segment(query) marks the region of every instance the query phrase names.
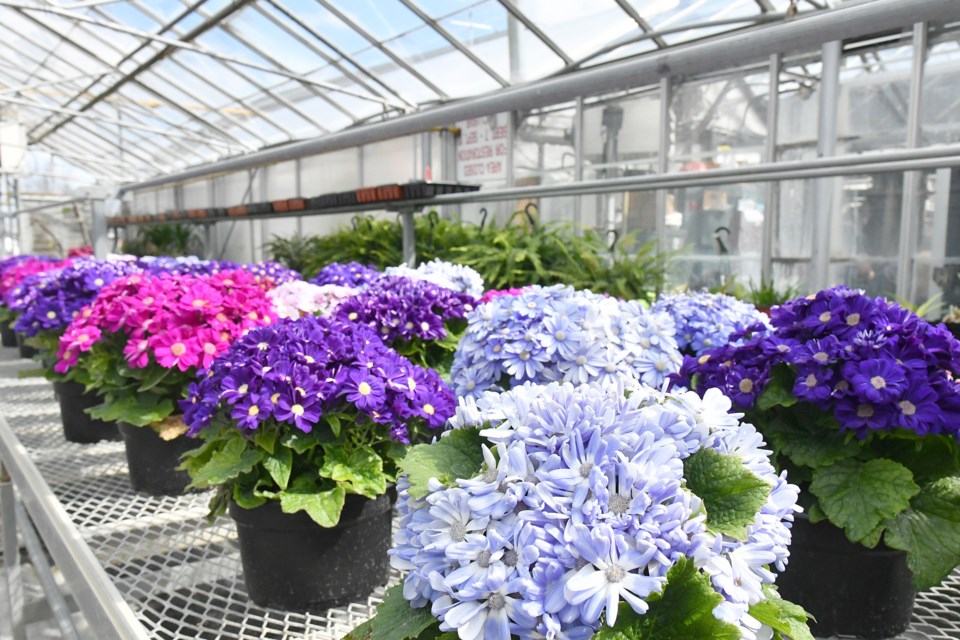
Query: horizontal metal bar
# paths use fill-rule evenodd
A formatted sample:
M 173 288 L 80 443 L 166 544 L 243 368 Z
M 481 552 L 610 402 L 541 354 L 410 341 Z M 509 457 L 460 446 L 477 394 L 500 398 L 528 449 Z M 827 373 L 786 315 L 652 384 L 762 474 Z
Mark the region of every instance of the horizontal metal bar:
M 26 213 L 57 207 L 65 206 L 76 203 L 88 202 L 89 198 L 85 197 L 80 198 L 75 198 L 66 200 L 47 203 L 14 211 L 15 214 Z
M 28 451 L 18 440 L 5 420 L 0 415 L 0 456 L 20 495 L 21 500 L 51 555 L 64 576 L 78 606 L 96 637 L 102 640 L 149 640 L 142 626 L 85 541 L 31 459 Z
M 812 49 L 826 42 L 875 33 L 923 20 L 940 21 L 956 17 L 956 0 L 875 0 L 866 4 L 842 5 L 835 9 L 803 16 L 790 21 L 739 31 L 631 59 L 599 66 L 562 76 L 511 87 L 381 122 L 321 137 L 229 159 L 121 187 L 120 192 L 145 189 L 271 164 L 415 133 L 467 119 L 518 109 L 530 109 L 572 100 L 578 96 L 596 95 L 656 83 L 663 76 L 692 76 L 766 59 L 772 54 Z

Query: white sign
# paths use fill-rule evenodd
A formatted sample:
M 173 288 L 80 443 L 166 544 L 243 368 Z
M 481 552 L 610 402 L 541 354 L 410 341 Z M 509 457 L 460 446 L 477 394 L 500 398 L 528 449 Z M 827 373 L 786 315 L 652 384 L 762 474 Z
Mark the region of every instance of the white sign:
M 0 122 L 0 167 L 6 170 L 13 171 L 17 170 L 23 159 L 26 152 L 27 144 L 26 132 L 24 127 L 18 122 Z
M 507 162 L 509 130 L 509 114 L 505 113 L 488 117 L 472 119 L 458 123 L 460 134 L 457 145 L 457 178 L 459 182 L 471 183 L 497 181 L 505 181 L 507 177 Z

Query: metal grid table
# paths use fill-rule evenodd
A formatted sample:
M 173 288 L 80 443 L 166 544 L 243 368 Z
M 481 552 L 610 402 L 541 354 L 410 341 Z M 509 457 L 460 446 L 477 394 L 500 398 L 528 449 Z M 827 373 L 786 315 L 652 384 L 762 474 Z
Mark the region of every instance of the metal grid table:
M 372 614 L 384 594 L 381 587 L 365 600 L 318 615 L 260 608 L 249 601 L 244 587 L 234 525 L 228 517 L 209 523 L 205 518 L 209 494 L 199 493 L 178 497 L 151 497 L 135 493 L 129 488 L 122 442 L 83 445 L 68 443 L 63 438 L 59 412 L 50 384 L 39 378 L 17 380 L 17 371 L 27 367 L 25 361 L 10 361 L 7 355 L 0 363 L 0 414 L 44 479 L 47 490 L 66 515 L 76 535 L 72 543 L 87 546 L 123 601 L 114 605 L 133 615 L 145 638 L 175 639 L 280 638 L 338 639 Z M 900 640 L 960 640 L 960 571 L 941 586 L 918 596 L 912 627 Z M 88 619 L 93 630 L 107 630 L 108 621 Z M 14 455 L 7 467 L 30 464 Z M 104 633 L 97 638 L 118 636 Z M 391 583 L 399 578 L 392 573 Z

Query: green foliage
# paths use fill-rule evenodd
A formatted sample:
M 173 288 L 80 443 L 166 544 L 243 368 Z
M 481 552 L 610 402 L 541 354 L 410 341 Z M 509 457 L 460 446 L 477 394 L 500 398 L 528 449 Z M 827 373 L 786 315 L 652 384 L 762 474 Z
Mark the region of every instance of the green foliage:
M 723 597 L 714 590 L 707 575 L 699 571 L 691 560 L 682 558 L 667 573 L 667 583 L 662 593 L 648 597 L 649 609 L 644 615 L 637 615 L 627 602 L 620 603 L 615 625 L 611 628 L 605 625 L 592 637 L 597 640 L 738 640 L 742 637 L 737 626 L 718 620 L 713 614 L 713 609 L 723 601 Z
M 783 640 L 785 636 L 791 640 L 815 640 L 809 629 L 808 621 L 811 617 L 803 608 L 781 598 L 775 588 L 765 584 L 763 588 L 765 599 L 750 607 L 749 612 L 751 616 L 774 630 L 773 640 Z
M 457 219 L 443 219 L 435 211 L 415 218 L 415 233 L 418 260 L 425 262 L 437 258 L 470 266 L 480 273 L 488 288 L 520 287 L 532 284 L 550 285 L 560 283 L 630 299 L 652 300 L 664 286 L 668 257 L 657 253 L 654 243 L 636 247 L 632 236 L 622 239 L 611 252 L 603 235 L 593 230 L 584 230 L 581 234 L 569 223 L 554 222 L 540 225 L 532 214 L 517 211 L 504 226 L 491 222 L 481 226 L 465 223 Z M 402 263 L 402 231 L 399 221 L 374 219 L 368 216 L 356 216 L 351 225 L 329 236 L 309 238 L 310 248 L 302 273 L 309 279 L 328 263 L 353 261 L 372 264 L 382 268 Z
M 770 307 L 782 304 L 798 297 L 803 294 L 800 289 L 789 285 L 783 288 L 778 288 L 773 279 L 770 280 L 761 280 L 760 285 L 751 282 L 745 295 L 744 299 L 759 307 Z
M 412 608 L 402 595 L 403 585 L 396 585 L 388 590 L 374 617 L 361 625 L 345 636 L 344 640 L 414 640 L 437 637 L 439 624 L 436 618 L 431 614 L 430 607 Z
M 139 228 L 135 237 L 124 242 L 123 247 L 124 252 L 140 257 L 145 256 L 167 256 L 174 257 L 194 255 L 201 253 L 202 245 L 196 226 L 188 224 L 162 224 Z
M 296 236 L 285 238 L 275 234 L 270 241 L 264 247 L 270 259 L 298 272 L 303 273 L 310 263 L 313 246 L 313 241 L 310 237 Z
M 410 448 L 400 464 L 401 471 L 407 474 L 410 484 L 408 492 L 412 497 L 422 497 L 428 494 L 427 484 L 431 478 L 435 478 L 447 486 L 454 486 L 456 478 L 470 478 L 477 474 L 483 463 L 481 444 L 483 442 L 478 429 L 458 429 L 447 432 L 436 443 L 416 445 Z
M 770 493 L 770 486 L 763 480 L 745 468 L 742 460 L 738 456 L 719 453 L 711 449 L 703 449 L 684 459 L 684 474 L 689 488 L 703 500 L 707 516 L 707 526 L 710 531 L 727 535 L 740 540 L 746 540 L 746 526 L 752 523 Z

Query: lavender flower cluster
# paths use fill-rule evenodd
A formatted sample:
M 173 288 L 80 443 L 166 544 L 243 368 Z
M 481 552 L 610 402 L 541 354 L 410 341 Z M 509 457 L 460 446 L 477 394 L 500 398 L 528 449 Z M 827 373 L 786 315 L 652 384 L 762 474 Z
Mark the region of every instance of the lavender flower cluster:
M 22 297 L 12 301 L 11 308 L 21 313 L 13 328 L 31 338 L 42 331 L 62 332 L 85 307 L 91 303 L 103 287 L 116 279 L 141 271 L 134 262 L 118 260 L 98 260 L 90 258 L 74 259 L 70 266 L 54 271 L 38 273 L 25 279 L 18 288 L 25 292 Z
M 433 429 L 439 428 L 454 411 L 455 397 L 434 371 L 416 366 L 386 346 L 372 330 L 359 324 L 307 316 L 297 320 L 281 320 L 269 326 L 253 329 L 231 346 L 228 352 L 214 360 L 206 374 L 190 386 L 188 398 L 182 402 L 184 421 L 195 435 L 219 414 L 246 430 L 255 430 L 266 421 L 290 424 L 301 431 L 309 433 L 325 413 L 347 411 L 389 427 L 391 438 L 408 444 L 411 423 L 421 422 Z
M 661 386 L 669 375 L 677 371 L 682 360 L 675 337 L 674 322 L 664 313 L 649 313 L 636 302 L 626 302 L 561 285 L 548 287 L 532 286 L 513 296 L 499 296 L 480 306 L 468 316 L 468 328 L 457 349 L 450 378 L 458 395 L 475 397 L 487 390 L 500 390 L 529 381 L 543 383 L 562 380 L 578 384 L 596 381 L 606 385 L 616 385 L 621 378 L 636 379 L 655 388 Z
M 401 277 L 381 276 L 354 297 L 343 300 L 337 309 L 335 317 L 340 320 L 360 323 L 369 326 L 389 345 L 399 341 L 407 342 L 417 339 L 428 341 L 443 340 L 448 335 L 444 323 L 453 320 L 462 320 L 477 304 L 477 299 L 470 295 L 453 291 L 422 280 L 417 281 Z
M 331 284 L 341 286 L 355 288 L 362 288 L 370 284 L 381 275 L 374 265 L 365 265 L 355 262 L 349 263 L 331 263 L 325 266 L 310 282 L 317 285 Z
M 439 286 L 459 292 L 468 294 L 476 298 L 482 297 L 484 290 L 484 282 L 482 276 L 472 268 L 467 266 L 434 259 L 434 260 L 420 265 L 415 269 L 404 266 L 390 267 L 384 270 L 384 275 L 405 277 L 414 280 L 426 280 Z
M 743 638 L 753 638 L 761 625 L 747 613 L 749 606 L 763 599 L 762 585 L 775 581 L 771 566 L 783 569 L 787 560 L 790 529 L 799 489 L 775 473 L 759 434 L 730 410 L 730 402 L 718 392 L 666 394 L 638 385 L 628 396 L 620 389 L 554 383 L 546 386 L 527 384 L 501 394 L 487 393 L 477 401 L 463 400 L 452 423 L 457 427 L 480 426 L 491 448 L 484 447 L 485 466 L 479 475 L 446 486 L 432 478 L 426 497 L 412 498 L 406 476 L 398 481 L 400 525 L 390 563 L 406 573 L 402 592 L 413 608 L 430 605 L 443 631 L 456 630 L 462 640 L 508 640 L 512 634 L 524 638 L 588 639 L 599 627 L 601 613 L 613 627 L 621 599 L 640 615 L 647 611 L 646 598 L 663 590 L 670 567 L 683 558 L 691 559 L 725 600 L 712 611 L 717 618 L 740 626 Z M 741 540 L 707 531 L 702 501 L 685 485 L 683 460 L 703 448 L 734 456 L 770 486 L 770 493 Z
M 699 355 L 708 349 L 727 344 L 731 336 L 742 332 L 758 322 L 769 327 L 769 321 L 766 315 L 758 311 L 753 305 L 724 294 L 713 294 L 707 292 L 663 294 L 652 307 L 653 311 L 667 313 L 672 317 L 676 326 L 676 340 L 682 352 Z
M 698 359 L 687 358 L 677 378 L 677 383 L 688 386 L 697 375 L 699 388 L 719 388 L 740 407 L 750 409 L 770 381 L 773 368 L 782 363 L 790 365 L 793 396 L 835 416 L 842 429 L 854 431 L 861 438 L 873 431 L 902 427 L 920 435 L 945 433 L 960 436 L 960 344 L 943 325 L 933 326 L 898 305 L 882 298 L 870 298 L 861 291 L 840 286 L 773 308 L 772 316 L 773 331 L 759 331 L 740 345 L 730 345 L 707 352 Z
M 243 264 L 228 261 L 208 260 L 201 259 L 195 256 L 179 257 L 158 257 L 147 256 L 136 259 L 136 264 L 145 272 L 151 275 L 158 275 L 164 273 L 179 275 L 210 275 L 224 271 L 230 271 L 238 269 L 245 270 L 259 279 L 270 279 L 275 285 L 302 279 L 298 273 L 275 262 L 265 261 L 257 263 Z

